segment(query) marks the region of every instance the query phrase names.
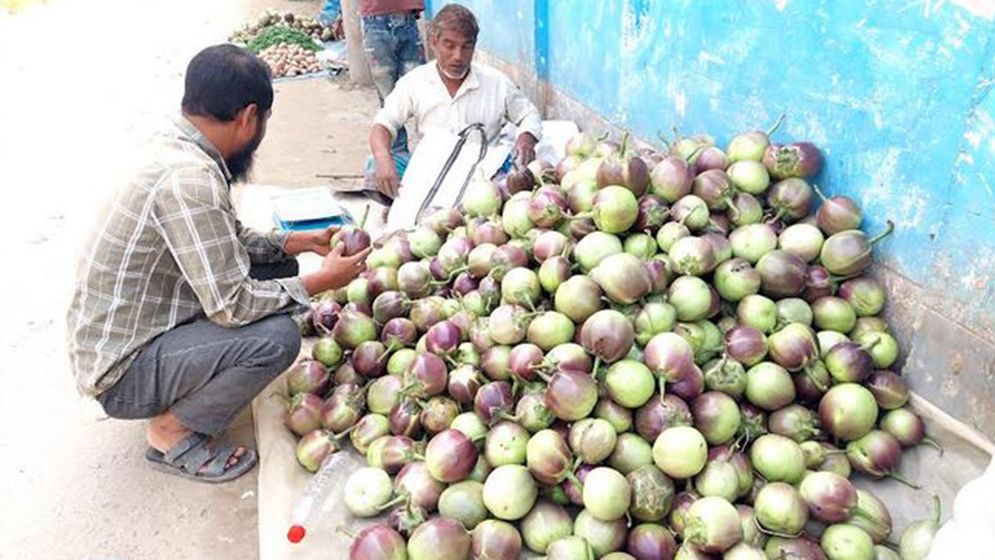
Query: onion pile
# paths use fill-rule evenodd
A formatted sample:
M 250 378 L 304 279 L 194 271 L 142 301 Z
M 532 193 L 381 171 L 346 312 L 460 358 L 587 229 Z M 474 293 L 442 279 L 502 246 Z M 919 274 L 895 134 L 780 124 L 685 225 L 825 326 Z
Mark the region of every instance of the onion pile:
M 320 71 L 322 67 L 314 52 L 298 45 L 282 43 L 264 49 L 259 54 L 260 58 L 270 67 L 274 78 L 303 75 Z
M 568 143 L 566 158 L 554 165 L 538 161 L 498 182 L 475 181 L 459 209 L 437 209 L 414 229 L 377 240 L 362 277 L 316 301 L 311 320 L 321 336 L 311 356 L 288 374 L 291 402 L 286 425 L 301 437 L 296 456 L 311 472 L 348 440 L 369 462 L 347 482 L 346 506 L 359 518 L 386 514 L 386 521 L 365 530 L 353 542 L 351 558 L 517 559 L 524 548 L 551 559 L 838 558 L 870 560 L 891 533 L 891 517 L 878 497 L 851 484 L 851 475 L 898 478 L 903 448 L 927 441 L 921 419 L 906 407 L 909 390 L 897 369 L 898 344 L 882 318 L 886 290 L 868 272 L 874 239 L 859 230 L 861 210 L 846 197 L 825 198 L 805 180 L 820 171 L 823 156 L 808 142 L 772 146 L 767 133 L 756 131 L 737 135 L 724 152 L 707 136 L 680 138 L 664 152 L 633 152 L 626 144 L 579 134 Z M 338 239 L 354 253 L 370 241 L 352 229 Z

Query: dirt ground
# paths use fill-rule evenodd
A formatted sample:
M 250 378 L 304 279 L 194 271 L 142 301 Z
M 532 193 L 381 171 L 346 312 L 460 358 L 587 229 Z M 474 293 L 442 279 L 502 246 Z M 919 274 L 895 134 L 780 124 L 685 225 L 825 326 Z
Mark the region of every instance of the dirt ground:
M 318 1 L 257 0 L 141 2 L 130 0 L 48 0 L 13 15 L 0 11 L 0 182 L 5 198 L 2 232 L 7 263 L 0 278 L 0 523 L 0 559 L 50 559 L 257 558 L 256 472 L 228 485 L 208 486 L 159 474 L 144 466 L 144 424 L 105 419 L 98 405 L 77 396 L 65 351 L 65 310 L 72 288 L 76 255 L 100 205 L 129 169 L 138 145 L 164 118 L 178 110 L 184 66 L 201 47 L 223 41 L 234 26 L 266 7 L 317 14 Z M 367 151 L 365 137 L 377 102 L 374 92 L 345 82 L 320 79 L 279 84 L 267 137 L 260 148 L 253 180 L 258 183 L 292 186 L 322 185 L 316 174 L 361 172 Z M 239 421 L 240 433 L 251 442 L 251 420 L 246 413 Z

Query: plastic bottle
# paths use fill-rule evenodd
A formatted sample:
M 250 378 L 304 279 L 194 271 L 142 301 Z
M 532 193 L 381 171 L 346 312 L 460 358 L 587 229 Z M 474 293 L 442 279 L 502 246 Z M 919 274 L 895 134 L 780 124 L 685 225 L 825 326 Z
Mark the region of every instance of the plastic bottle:
M 334 453 L 326 459 L 308 483 L 304 492 L 295 505 L 290 515 L 290 527 L 287 534 L 288 540 L 292 543 L 299 543 L 306 535 L 306 529 L 310 522 L 315 518 L 315 514 L 321 510 L 337 486 L 334 474 L 340 464 L 346 460 L 346 455 L 342 453 Z

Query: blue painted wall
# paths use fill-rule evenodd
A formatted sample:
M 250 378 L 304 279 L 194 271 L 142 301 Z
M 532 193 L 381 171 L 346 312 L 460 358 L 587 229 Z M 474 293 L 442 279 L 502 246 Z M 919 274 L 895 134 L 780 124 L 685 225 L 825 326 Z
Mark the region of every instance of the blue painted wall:
M 894 270 L 927 290 L 964 305 L 958 322 L 990 329 L 995 317 L 995 97 L 991 93 L 995 79 L 995 8 L 981 0 L 943 2 L 902 0 L 784 0 L 733 2 L 718 0 L 466 0 L 481 22 L 480 48 L 516 67 L 532 67 L 535 75 L 612 122 L 650 140 L 675 126 L 685 133 L 708 132 L 723 146 L 735 132 L 768 126 L 783 110 L 789 115 L 775 140 L 810 140 L 822 147 L 828 164 L 816 181 L 829 192 L 847 194 L 861 203 L 868 218 L 863 229 L 878 232 L 888 218 L 897 224 L 896 234 L 880 245 L 879 255 Z M 445 2 L 429 1 L 430 12 Z

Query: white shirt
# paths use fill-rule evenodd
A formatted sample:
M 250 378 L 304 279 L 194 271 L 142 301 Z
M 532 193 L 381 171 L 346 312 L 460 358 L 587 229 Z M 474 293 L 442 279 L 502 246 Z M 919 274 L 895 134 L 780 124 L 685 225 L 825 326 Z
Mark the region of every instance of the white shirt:
M 541 119 L 535 106 L 511 80 L 498 70 L 482 64 L 472 63 L 469 73 L 454 96 L 450 96 L 433 60 L 412 70 L 400 78 L 374 119 L 374 123 L 384 126 L 394 139 L 402 126 L 408 124 L 408 131 L 416 141 L 430 128 L 440 128 L 457 134 L 467 126 L 476 123 L 482 123 L 489 143 L 496 143 L 504 126 L 509 123 L 517 126 L 517 133 L 530 132 L 537 140 L 541 139 Z

